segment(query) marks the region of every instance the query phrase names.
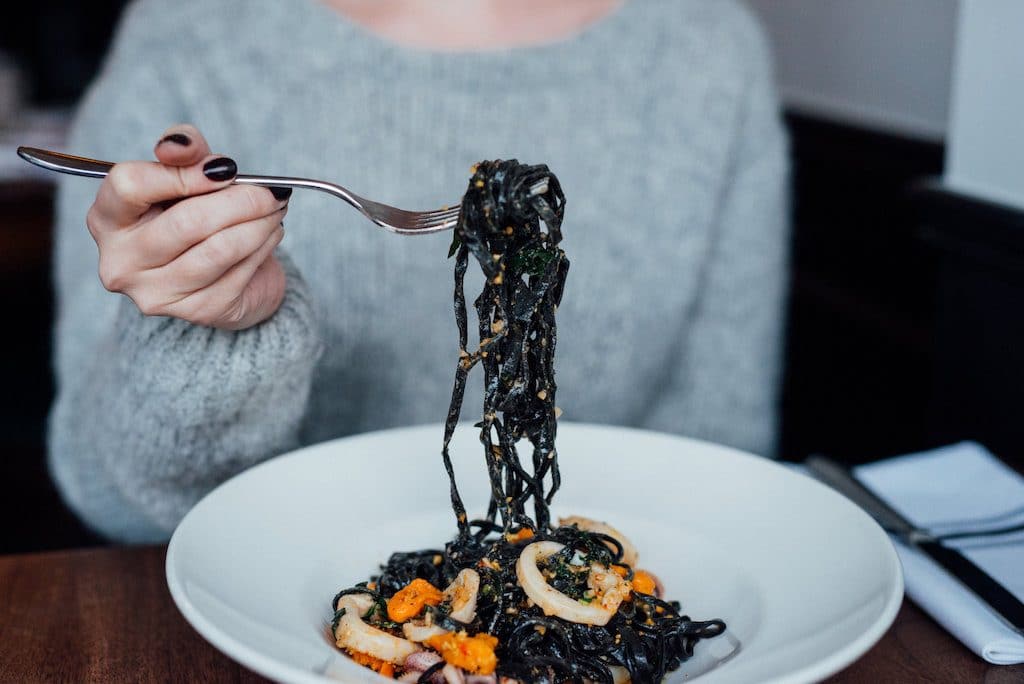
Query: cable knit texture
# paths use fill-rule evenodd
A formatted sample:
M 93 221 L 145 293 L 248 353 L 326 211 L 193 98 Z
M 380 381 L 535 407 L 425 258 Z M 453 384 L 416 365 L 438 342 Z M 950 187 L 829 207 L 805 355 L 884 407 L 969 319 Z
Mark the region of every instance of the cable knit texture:
M 457 201 L 475 160 L 499 158 L 550 164 L 568 196 L 564 245 L 572 264 L 559 320 L 558 401 L 568 419 L 639 426 L 715 440 L 768 455 L 773 453 L 787 250 L 786 151 L 764 38 L 748 12 L 733 0 L 634 0 L 573 38 L 546 46 L 475 53 L 434 52 L 392 45 L 349 22 L 316 0 L 139 1 L 128 8 L 113 49 L 76 118 L 69 150 L 115 160 L 150 158 L 156 135 L 175 122 L 194 122 L 215 149 L 236 159 L 242 171 L 333 179 L 368 197 L 408 208 L 430 208 Z M 58 397 L 50 421 L 50 468 L 66 500 L 94 529 L 121 541 L 165 540 L 188 508 L 219 481 L 295 446 L 362 431 L 415 423 L 437 423 L 439 442 L 458 350 L 451 301 L 452 263 L 445 259 L 450 235 L 402 237 L 380 232 L 337 199 L 300 190 L 293 195 L 281 254 L 289 278 L 283 306 L 270 320 L 243 332 L 224 332 L 139 313 L 129 299 L 103 291 L 96 274 L 96 250 L 83 222 L 97 185 L 82 178 L 61 179 L 56 260 Z M 466 418 L 480 405 L 482 390 L 473 386 L 466 399 Z M 409 458 L 437 456 L 438 442 Z M 470 276 L 467 291 L 478 291 L 482 279 Z

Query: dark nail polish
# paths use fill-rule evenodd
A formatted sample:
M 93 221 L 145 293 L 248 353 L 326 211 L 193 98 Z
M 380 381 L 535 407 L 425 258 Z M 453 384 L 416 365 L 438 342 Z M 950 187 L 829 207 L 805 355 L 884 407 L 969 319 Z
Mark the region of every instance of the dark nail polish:
M 173 133 L 166 136 L 160 140 L 160 144 L 170 142 L 185 147 L 189 146 L 191 142 L 190 138 L 186 135 L 181 133 Z
M 274 197 L 279 201 L 283 201 L 289 198 L 293 192 L 293 188 L 289 187 L 273 186 L 269 188 Z
M 209 161 L 203 166 L 203 171 L 207 178 L 214 181 L 226 181 L 234 178 L 237 174 L 237 165 L 235 161 L 226 157 L 220 157 Z

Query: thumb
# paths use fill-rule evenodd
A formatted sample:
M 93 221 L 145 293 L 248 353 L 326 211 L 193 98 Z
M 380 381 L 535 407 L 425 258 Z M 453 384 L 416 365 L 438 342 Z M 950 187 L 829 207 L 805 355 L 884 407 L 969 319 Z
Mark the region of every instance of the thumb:
M 212 153 L 205 138 L 196 127 L 189 124 L 178 124 L 165 130 L 154 148 L 154 154 L 161 163 L 172 166 L 189 166 L 195 164 Z

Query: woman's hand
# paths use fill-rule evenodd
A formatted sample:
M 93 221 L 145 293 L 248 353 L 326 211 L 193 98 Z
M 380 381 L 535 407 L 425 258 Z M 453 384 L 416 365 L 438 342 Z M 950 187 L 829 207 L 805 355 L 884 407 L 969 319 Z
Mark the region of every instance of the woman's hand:
M 154 148 L 158 162 L 127 162 L 115 164 L 101 186 L 87 216 L 87 225 L 99 248 L 99 276 L 106 290 L 127 294 L 143 314 L 181 318 L 198 325 L 236 330 L 248 328 L 270 317 L 279 308 L 285 293 L 285 273 L 273 253 L 283 236 L 283 223 L 291 190 L 229 184 L 238 171 L 233 160 L 212 155 L 205 140 L 195 127 L 180 125 L 168 130 Z

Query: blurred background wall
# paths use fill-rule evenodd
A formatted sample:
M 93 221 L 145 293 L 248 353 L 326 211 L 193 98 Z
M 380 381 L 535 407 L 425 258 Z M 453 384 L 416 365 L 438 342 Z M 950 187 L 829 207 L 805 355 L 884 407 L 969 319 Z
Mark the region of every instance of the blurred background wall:
M 959 3 L 955 0 L 748 0 L 751 7 L 756 11 L 773 40 L 780 92 L 791 110 L 934 141 L 943 140 L 948 127 L 949 100 Z
M 949 151 L 945 180 L 951 188 L 1024 209 L 1024 130 L 1024 10 L 1024 3 L 1013 0 L 966 0 L 960 13 L 959 30 L 950 116 L 947 136 Z
M 1022 297 L 1024 160 L 1024 3 L 1016 0 L 748 0 L 771 36 L 777 63 L 777 78 L 793 140 L 795 221 L 793 277 L 784 412 L 784 454 L 795 457 L 822 450 L 854 461 L 966 437 L 981 440 L 1007 460 L 1019 461 L 1022 429 L 1014 414 L 1024 400 L 1024 369 L 1019 351 L 1024 334 L 1017 310 Z
M 977 439 L 1018 467 L 1024 466 L 1019 447 L 1024 430 L 1015 414 L 1024 397 L 1024 321 L 1016 312 L 1024 290 L 1024 181 L 1024 139 L 1017 124 L 1024 119 L 1024 3 L 1019 0 L 746 0 L 765 25 L 773 45 L 793 157 L 793 254 L 783 401 L 782 456 L 794 460 L 819 451 L 850 462 L 860 462 L 967 438 Z M 0 394 L 0 515 L 6 522 L 0 552 L 97 543 L 62 506 L 45 473 L 43 434 L 53 388 L 49 368 L 52 293 L 49 283 L 52 179 L 33 171 L 13 154 L 18 143 L 60 147 L 68 113 L 98 66 L 125 0 L 45 0 L 21 7 L 21 19 L 0 23 L 0 279 L 9 322 L 0 350 L 0 371 L 11 389 Z

